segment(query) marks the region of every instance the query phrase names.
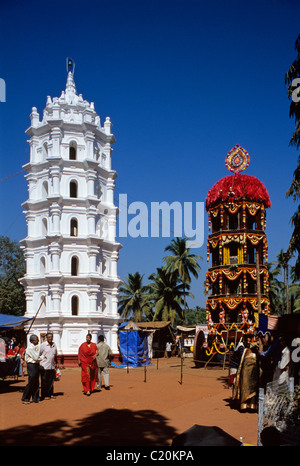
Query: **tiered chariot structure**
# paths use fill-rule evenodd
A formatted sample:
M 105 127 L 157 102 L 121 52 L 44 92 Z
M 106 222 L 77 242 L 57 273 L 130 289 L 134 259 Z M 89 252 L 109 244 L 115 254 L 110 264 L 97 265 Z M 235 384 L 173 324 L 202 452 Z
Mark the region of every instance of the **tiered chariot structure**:
M 269 195 L 263 183 L 255 177 L 240 173 L 248 167 L 250 159 L 247 151 L 237 144 L 226 156 L 226 166 L 233 174 L 220 179 L 208 192 L 206 202 L 206 208 L 208 213 L 209 233 L 207 244 L 207 261 L 211 260 L 206 277 L 206 290 L 208 294 L 206 307 L 207 311 L 207 330 L 199 330 L 196 334 L 194 345 L 194 361 L 197 367 L 204 361 L 209 361 L 216 355 L 223 355 L 233 349 L 244 333 L 253 334 L 258 324 L 258 317 L 261 312 L 268 315 L 270 310 L 268 270 L 266 264 L 268 260 L 268 246 L 266 232 L 266 209 L 271 206 Z

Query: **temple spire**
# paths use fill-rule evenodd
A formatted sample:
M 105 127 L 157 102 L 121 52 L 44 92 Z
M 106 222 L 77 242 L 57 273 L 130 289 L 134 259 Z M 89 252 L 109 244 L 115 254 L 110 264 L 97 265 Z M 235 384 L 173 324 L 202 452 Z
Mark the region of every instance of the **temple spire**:
M 66 94 L 71 94 L 69 93 L 76 94 L 76 88 L 74 80 L 73 74 L 70 70 L 68 73 L 66 85 Z
M 75 63 L 72 58 L 67 58 L 66 61 L 66 65 L 68 74 L 67 77 L 66 90 L 66 94 L 76 94 L 76 88 L 74 79 Z

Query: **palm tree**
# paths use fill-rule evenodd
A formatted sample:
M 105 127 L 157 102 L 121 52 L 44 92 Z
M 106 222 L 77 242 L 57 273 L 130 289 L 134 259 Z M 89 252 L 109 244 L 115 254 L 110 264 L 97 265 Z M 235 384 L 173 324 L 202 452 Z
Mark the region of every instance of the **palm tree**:
M 295 126 L 296 128 L 290 141 L 290 145 L 294 145 L 298 150 L 300 146 L 300 104 L 299 100 L 293 98 L 295 91 L 295 80 L 300 77 L 300 33 L 296 39 L 295 46 L 297 56 L 286 74 L 285 79 L 286 84 L 288 87 L 288 97 L 291 99 L 289 116 L 295 118 Z M 298 278 L 300 278 L 300 208 L 298 204 L 296 211 L 291 220 L 291 222 L 294 228 L 289 246 L 289 254 L 297 253 L 295 271 Z M 292 197 L 293 201 L 298 203 L 300 196 L 300 157 L 299 157 L 291 185 L 287 192 L 287 197 Z
M 291 312 L 294 313 L 299 313 L 300 311 L 300 285 L 299 281 L 295 272 L 295 266 L 294 266 L 292 267 L 291 268 L 291 281 L 292 283 L 289 288 L 289 294 L 291 298 Z
M 200 268 L 198 261 L 203 259 L 198 255 L 190 253 L 191 248 L 187 246 L 188 238 L 177 238 L 172 240 L 170 245 L 165 248 L 165 251 L 169 251 L 171 254 L 162 259 L 166 264 L 166 270 L 173 273 L 178 276 L 182 283 L 184 288 L 184 293 L 191 282 L 191 274 L 197 279 Z M 184 294 L 184 306 L 185 322 L 187 325 L 187 315 L 185 293 Z
M 199 306 L 197 306 L 193 309 L 189 309 L 187 310 L 188 320 L 188 324 L 191 325 L 201 324 L 205 324 L 207 323 L 206 318 L 206 309 Z
M 291 297 L 292 303 L 293 303 L 292 310 L 293 313 L 299 313 L 300 311 L 300 284 L 298 283 L 294 283 L 290 286 L 289 291 L 289 293 Z
M 300 206 L 299 204 L 296 211 L 293 215 L 290 221 L 294 229 L 290 242 L 288 251 L 291 255 L 295 253 L 297 254 L 297 257 L 295 267 L 295 273 L 298 279 L 300 276 Z M 298 171 L 298 185 L 300 185 L 300 158 L 299 156 Z M 300 187 L 298 186 L 297 198 L 300 199 Z M 296 177 L 296 171 L 295 173 L 295 179 Z
M 273 268 L 274 262 L 265 265 L 267 269 L 269 274 L 269 294 L 271 313 L 274 314 L 279 314 L 283 311 L 284 307 L 284 291 L 285 287 L 284 283 L 277 278 L 281 273 L 280 267 L 278 265 Z
M 288 293 L 289 283 L 289 272 L 288 268 L 289 268 L 288 262 L 290 259 L 290 253 L 288 252 L 284 252 L 282 248 L 280 252 L 277 256 L 278 262 L 278 268 L 283 269 L 284 275 L 284 281 L 286 293 L 286 313 L 289 314 L 290 312 L 289 291 Z
M 183 297 L 188 292 L 183 289 L 182 283 L 179 283 L 177 275 L 168 272 L 165 267 L 161 268 L 157 268 L 157 272 L 150 275 L 148 279 L 153 281 L 148 286 L 150 297 L 155 306 L 153 320 L 161 320 L 166 321 L 170 320 L 173 326 L 177 314 L 182 321 L 184 317 L 182 307 Z
M 139 272 L 135 272 L 137 273 L 129 274 L 124 283 L 120 288 L 119 308 L 119 312 L 121 316 L 125 319 L 132 315 L 135 322 L 142 321 L 144 317 L 148 320 L 152 320 L 153 315 L 151 309 L 152 306 L 150 305 L 149 296 L 147 292 L 147 286 L 143 286 L 143 275 L 141 276 Z

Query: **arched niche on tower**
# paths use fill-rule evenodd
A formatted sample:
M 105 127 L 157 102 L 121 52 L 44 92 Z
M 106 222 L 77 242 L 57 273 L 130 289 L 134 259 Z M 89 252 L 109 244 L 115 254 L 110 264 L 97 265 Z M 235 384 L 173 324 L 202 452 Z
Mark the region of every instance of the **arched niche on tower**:
M 42 184 L 42 194 L 41 192 L 42 196 L 42 199 L 46 199 L 48 196 L 48 181 L 44 180 Z
M 75 294 L 71 296 L 71 314 L 72 316 L 76 316 L 79 315 L 79 297 Z
M 78 276 L 79 272 L 79 260 L 78 256 L 74 255 L 71 258 L 71 275 L 74 276 Z
M 69 147 L 69 160 L 77 160 L 77 142 L 73 140 L 73 141 L 70 142 Z
M 46 260 L 45 256 L 41 256 L 40 258 L 39 265 L 39 273 L 41 277 L 44 277 L 46 272 Z
M 100 163 L 101 161 L 101 147 L 98 145 L 96 145 L 95 150 L 95 155 L 96 161 Z
M 77 218 L 72 217 L 70 221 L 70 236 L 75 237 L 79 236 L 78 235 L 78 222 Z
M 41 221 L 41 234 L 42 236 L 46 236 L 48 233 L 48 221 L 46 217 L 43 217 Z
M 48 155 L 48 143 L 49 142 L 45 141 L 42 146 L 41 157 L 42 157 L 42 161 L 45 161 L 47 159 Z
M 101 309 L 102 313 L 104 313 L 105 315 L 107 308 L 107 298 L 106 294 L 103 294 L 102 296 L 101 305 Z
M 108 276 L 108 262 L 106 257 L 103 257 L 102 260 L 102 275 L 104 276 Z
M 96 194 L 98 199 L 100 200 L 103 194 L 103 189 L 101 184 L 100 181 L 97 185 L 96 183 Z
M 78 196 L 78 184 L 76 180 L 71 180 L 69 184 L 69 194 L 70 198 L 77 198 Z

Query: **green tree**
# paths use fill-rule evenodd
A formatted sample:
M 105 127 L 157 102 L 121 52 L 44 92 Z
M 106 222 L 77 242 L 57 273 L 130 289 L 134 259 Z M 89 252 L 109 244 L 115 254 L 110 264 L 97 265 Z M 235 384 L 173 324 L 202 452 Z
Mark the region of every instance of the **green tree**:
M 298 80 L 300 77 L 300 34 L 296 40 L 295 47 L 297 56 L 286 74 L 285 79 L 286 84 L 288 87 L 288 96 L 291 101 L 289 116 L 295 118 L 295 130 L 290 141 L 290 145 L 294 146 L 298 149 L 300 145 L 300 92 L 297 93 L 296 88 L 299 88 L 299 84 Z M 291 237 L 288 251 L 291 257 L 296 252 L 296 259 L 295 272 L 297 277 L 300 278 L 300 208 L 299 204 L 300 192 L 300 155 L 298 158 L 298 162 L 291 185 L 287 192 L 287 197 L 292 197 L 293 201 L 298 203 L 297 209 L 291 219 L 291 223 L 294 229 Z
M 148 320 L 152 320 L 153 314 L 151 309 L 152 305 L 150 302 L 148 290 L 147 286 L 143 285 L 143 276 L 139 272 L 135 272 L 137 273 L 129 274 L 126 278 L 124 284 L 120 287 L 119 308 L 118 310 L 121 316 L 125 319 L 132 317 L 135 322 L 140 322 L 145 319 Z
M 282 248 L 280 252 L 277 256 L 278 264 L 279 269 L 283 269 L 284 281 L 283 288 L 285 288 L 285 299 L 282 301 L 285 302 L 285 311 L 283 307 L 283 313 L 290 313 L 290 308 L 289 291 L 289 267 L 290 267 L 288 263 L 290 259 L 290 253 L 288 252 L 284 252 Z
M 188 325 L 202 324 L 206 324 L 206 309 L 198 306 L 197 306 L 193 309 L 188 309 L 187 311 L 187 315 Z
M 289 287 L 289 294 L 291 302 L 291 312 L 294 313 L 300 313 L 300 284 L 298 279 L 296 275 L 295 274 L 295 267 L 291 267 L 291 284 Z
M 284 283 L 279 279 L 281 275 L 281 269 L 277 262 L 273 262 L 266 265 L 269 275 L 269 294 L 271 314 L 282 314 L 284 310 L 285 306 L 285 296 L 284 292 L 285 288 Z
M 163 260 L 165 264 L 167 272 L 171 272 L 180 279 L 183 285 L 184 290 L 185 292 L 191 281 L 191 275 L 197 279 L 200 268 L 199 261 L 202 260 L 201 256 L 191 253 L 191 248 L 187 246 L 188 238 L 177 238 L 172 240 L 170 245 L 165 248 L 165 251 L 169 251 L 171 255 L 165 256 Z M 184 293 L 184 303 L 185 323 L 187 323 L 187 319 L 186 298 L 185 300 L 186 294 Z
M 157 269 L 156 273 L 151 274 L 149 277 L 150 282 L 148 286 L 150 297 L 154 304 L 154 315 L 153 320 L 171 321 L 172 325 L 173 325 L 177 316 L 182 321 L 184 317 L 183 308 L 182 310 L 183 299 L 188 292 L 187 289 L 185 291 L 181 282 L 178 281 L 178 276 L 172 272 L 168 272 L 166 267 L 158 268 Z
M 10 240 L 8 237 L 0 236 L 0 312 L 4 314 L 10 314 L 12 315 L 23 316 L 26 310 L 26 302 L 24 290 L 18 279 L 23 277 L 25 273 L 25 262 L 23 253 L 18 242 Z

